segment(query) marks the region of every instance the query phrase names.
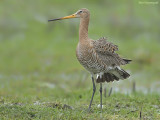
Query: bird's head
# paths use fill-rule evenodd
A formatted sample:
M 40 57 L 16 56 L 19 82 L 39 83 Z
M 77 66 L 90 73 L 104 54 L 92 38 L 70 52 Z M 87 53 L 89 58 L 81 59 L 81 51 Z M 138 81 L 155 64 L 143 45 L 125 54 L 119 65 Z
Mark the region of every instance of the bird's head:
M 84 19 L 89 17 L 90 15 L 89 10 L 85 8 L 83 8 L 79 10 L 75 13 L 71 15 L 60 18 L 48 20 L 49 21 L 53 21 L 66 19 L 75 18 L 84 18 Z

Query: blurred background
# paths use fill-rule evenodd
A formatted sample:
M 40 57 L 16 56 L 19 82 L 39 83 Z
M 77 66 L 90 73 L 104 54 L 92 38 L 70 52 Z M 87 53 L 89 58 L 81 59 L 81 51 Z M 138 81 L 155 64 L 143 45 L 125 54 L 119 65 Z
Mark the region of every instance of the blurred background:
M 160 11 L 160 3 L 148 4 L 136 0 L 132 1 L 124 0 L 119 1 L 99 0 L 82 0 L 78 1 L 72 0 L 68 1 L 58 0 L 28 0 L 24 1 L 20 0 L 1 0 L 0 9 L 0 84 L 0 92 L 1 96 L 10 95 L 16 95 L 29 96 L 36 95 L 41 96 L 58 95 L 57 90 L 65 93 L 79 89 L 88 90 L 92 91 L 92 87 L 90 75 L 79 63 L 76 58 L 75 52 L 78 41 L 79 19 L 74 19 L 52 22 L 48 23 L 47 19 L 52 19 L 61 17 L 75 13 L 78 9 L 83 8 L 89 9 L 91 14 L 89 30 L 89 37 L 96 40 L 102 37 L 107 37 L 107 39 L 120 47 L 118 53 L 123 57 L 134 60 L 131 64 L 122 67 L 127 70 L 131 75 L 130 79 L 122 81 L 104 84 L 107 88 L 113 87 L 113 92 L 118 92 L 127 93 L 131 92 L 134 81 L 136 85 L 136 90 L 145 93 L 160 92 Z

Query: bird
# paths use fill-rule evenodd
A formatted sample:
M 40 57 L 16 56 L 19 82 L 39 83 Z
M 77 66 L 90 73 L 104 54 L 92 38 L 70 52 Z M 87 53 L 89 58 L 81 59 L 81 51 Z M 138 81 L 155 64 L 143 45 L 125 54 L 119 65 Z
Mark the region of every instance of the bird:
M 95 40 L 94 40 L 88 37 L 88 29 L 90 18 L 90 13 L 88 9 L 84 8 L 82 8 L 75 13 L 71 15 L 55 19 L 51 19 L 47 22 L 54 21 L 67 19 L 74 18 L 80 18 L 79 33 L 79 41 L 76 50 L 76 56 L 81 65 L 91 74 L 91 78 L 93 85 L 93 90 L 92 95 L 88 109 L 90 111 L 95 92 L 96 92 L 96 87 L 95 82 L 100 84 L 100 107 L 102 112 L 102 83 L 107 82 L 119 81 L 120 79 L 122 80 L 126 79 L 131 75 L 121 68 L 121 65 L 125 65 L 131 62 L 132 60 L 124 58 L 122 58 L 115 52 L 118 51 L 118 46 L 108 41 L 109 40 L 104 37 L 99 38 L 101 39 Z

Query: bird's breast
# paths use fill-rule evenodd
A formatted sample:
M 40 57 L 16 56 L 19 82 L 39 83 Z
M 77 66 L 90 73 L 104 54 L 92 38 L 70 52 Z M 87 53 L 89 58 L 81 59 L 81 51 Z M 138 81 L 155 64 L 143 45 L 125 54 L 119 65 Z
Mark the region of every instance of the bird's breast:
M 77 58 L 81 65 L 89 71 L 93 73 L 97 73 L 101 71 L 104 67 L 104 66 L 99 63 L 99 60 L 97 55 L 93 47 L 88 45 L 79 45 L 79 43 L 76 50 L 76 54 Z

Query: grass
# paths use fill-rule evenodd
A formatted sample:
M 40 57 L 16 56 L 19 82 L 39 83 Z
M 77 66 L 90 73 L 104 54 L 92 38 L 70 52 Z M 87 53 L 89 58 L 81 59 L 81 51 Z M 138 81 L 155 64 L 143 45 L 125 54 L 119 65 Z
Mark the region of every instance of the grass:
M 131 119 L 135 120 L 140 118 L 140 112 L 142 107 L 142 119 L 158 119 L 160 116 L 160 98 L 158 94 L 154 93 L 150 93 L 146 94 L 138 92 L 125 94 L 115 92 L 113 87 L 113 92 L 109 98 L 107 95 L 106 99 L 103 94 L 103 111 L 104 112 L 100 113 L 100 109 L 98 106 L 100 102 L 99 98 L 100 98 L 98 89 L 100 88 L 97 83 L 97 91 L 95 95 L 92 107 L 92 111 L 90 112 L 87 111 L 91 96 L 92 91 L 91 80 L 89 84 L 88 82 L 84 83 L 83 79 L 77 80 L 71 84 L 71 81 L 65 81 L 62 79 L 54 80 L 50 80 L 50 77 L 44 79 L 41 75 L 33 75 L 29 77 L 29 76 L 20 77 L 16 76 L 14 80 L 13 78 L 9 81 L 3 81 L 3 89 L 1 86 L 0 92 L 1 96 L 0 103 L 0 118 L 7 119 L 110 119 Z M 104 87 L 108 87 L 107 92 L 109 91 L 109 86 L 104 85 Z M 82 75 L 85 73 L 77 73 L 77 75 Z M 76 75 L 74 76 L 71 77 L 76 79 Z M 67 79 L 70 79 L 69 75 Z M 85 76 L 81 77 L 85 79 Z M 89 85 L 91 87 L 86 87 Z
M 138 0 L 132 1 L 104 1 L 88 0 L 87 2 L 83 0 L 79 1 L 70 0 L 67 4 L 62 1 L 57 0 L 39 1 L 28 0 L 23 2 L 20 0 L 12 1 L 6 0 L 1 2 L 0 7 L 0 78 L 0 119 L 65 119 L 123 119 L 121 120 L 139 119 L 141 110 L 142 114 L 142 119 L 151 119 L 158 120 L 160 117 L 160 98 L 159 94 L 160 88 L 159 78 L 160 64 L 160 58 L 159 53 L 160 49 L 159 45 L 160 31 L 159 23 L 160 19 L 159 12 L 159 5 L 142 5 L 138 4 Z M 92 90 L 92 84 L 89 75 L 78 62 L 75 56 L 75 51 L 78 40 L 78 28 L 79 20 L 77 19 L 60 21 L 51 23 L 46 22 L 48 19 L 57 18 L 71 14 L 80 8 L 84 8 L 85 7 L 91 11 L 91 19 L 89 29 L 89 36 L 96 40 L 103 36 L 107 36 L 108 40 L 118 45 L 119 49 L 118 53 L 133 60 L 132 64 L 122 67 L 130 72 L 131 76 L 128 80 L 105 84 L 104 83 L 103 88 L 107 87 L 107 92 L 111 86 L 113 91 L 110 97 L 103 97 L 103 110 L 102 114 L 97 106 L 100 104 L 99 98 L 98 85 L 97 83 L 97 91 L 93 103 L 91 112 L 86 112 L 90 101 Z M 132 93 L 132 84 L 135 80 L 136 86 L 136 92 Z
M 96 93 L 94 101 L 93 100 L 92 110 L 93 111 L 89 112 L 87 110 L 90 98 L 90 95 L 87 93 L 91 93 L 91 90 L 86 90 L 80 89 L 76 90 L 73 92 L 66 92 L 62 91 L 54 92 L 58 90 L 53 90 L 47 89 L 49 90 L 38 90 L 39 92 L 37 96 L 36 92 L 26 96 L 21 94 L 16 97 L 14 96 L 7 96 L 3 98 L 1 98 L 0 111 L 0 117 L 6 119 L 61 119 L 114 119 L 131 119 L 135 120 L 140 118 L 140 110 L 142 113 L 142 119 L 158 119 L 160 116 L 159 112 L 160 108 L 159 104 L 160 100 L 159 96 L 155 94 L 146 95 L 138 93 L 128 95 L 120 94 L 117 93 L 112 95 L 109 97 L 103 98 L 103 104 L 104 104 L 102 113 L 100 113 L 100 108 L 97 107 L 99 103 L 99 95 L 100 94 Z M 51 96 L 50 91 L 51 91 L 56 94 Z M 49 96 L 47 97 L 44 96 Z

